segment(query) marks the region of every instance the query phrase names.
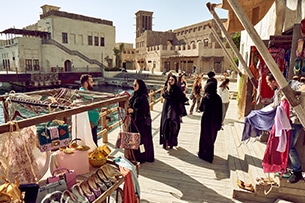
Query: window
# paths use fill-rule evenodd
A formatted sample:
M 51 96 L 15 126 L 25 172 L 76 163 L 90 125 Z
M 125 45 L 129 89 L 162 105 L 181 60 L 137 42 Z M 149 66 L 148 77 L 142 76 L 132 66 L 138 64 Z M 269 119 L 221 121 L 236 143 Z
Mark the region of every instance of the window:
M 7 59 L 3 59 L 3 69 L 6 70 L 10 70 L 10 61 Z
M 94 38 L 94 45 L 97 46 L 99 45 L 98 37 L 96 35 Z
M 90 46 L 91 45 L 92 46 L 93 45 L 93 41 L 91 40 L 93 40 L 92 36 L 89 35 L 88 38 L 88 45 Z
M 34 59 L 33 62 L 34 71 L 39 71 L 40 70 L 39 61 L 38 59 Z
M 208 39 L 204 39 L 204 47 L 208 47 L 208 41 L 209 43 Z
M 67 45 L 68 41 L 68 34 L 63 32 L 62 35 L 62 43 L 66 43 Z
M 33 70 L 32 67 L 32 60 L 30 59 L 25 59 L 25 65 L 26 71 L 32 71 Z
M 105 46 L 105 44 L 104 37 L 101 37 L 100 40 L 100 46 Z

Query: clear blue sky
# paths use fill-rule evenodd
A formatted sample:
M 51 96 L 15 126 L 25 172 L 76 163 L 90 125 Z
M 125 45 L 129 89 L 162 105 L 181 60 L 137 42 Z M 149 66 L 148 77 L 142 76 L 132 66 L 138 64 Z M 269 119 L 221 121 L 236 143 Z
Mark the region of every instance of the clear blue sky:
M 212 17 L 206 6 L 207 0 L 122 0 L 51 0 L 47 1 L 37 0 L 17 0 L 13 4 L 8 1 L 1 4 L 0 20 L 0 32 L 6 29 L 14 27 L 17 28 L 22 28 L 28 25 L 36 23 L 39 19 L 39 16 L 42 12 L 41 6 L 47 4 L 60 7 L 61 11 L 69 12 L 102 19 L 110 20 L 116 28 L 116 42 L 134 43 L 135 39 L 135 13 L 139 10 L 145 10 L 153 12 L 153 31 L 166 31 L 172 29 L 172 30 L 207 20 L 211 19 Z M 220 18 L 227 18 L 227 14 L 226 10 L 220 9 L 215 9 Z M 215 3 L 221 3 L 221 0 L 209 1 Z M 0 39 L 5 39 L 5 35 L 0 35 Z

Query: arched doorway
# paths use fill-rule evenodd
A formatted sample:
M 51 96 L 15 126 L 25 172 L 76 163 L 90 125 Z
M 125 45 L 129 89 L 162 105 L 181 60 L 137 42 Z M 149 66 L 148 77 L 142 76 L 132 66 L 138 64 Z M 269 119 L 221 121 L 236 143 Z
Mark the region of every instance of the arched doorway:
M 66 60 L 64 63 L 65 72 L 71 72 L 71 61 L 70 60 Z

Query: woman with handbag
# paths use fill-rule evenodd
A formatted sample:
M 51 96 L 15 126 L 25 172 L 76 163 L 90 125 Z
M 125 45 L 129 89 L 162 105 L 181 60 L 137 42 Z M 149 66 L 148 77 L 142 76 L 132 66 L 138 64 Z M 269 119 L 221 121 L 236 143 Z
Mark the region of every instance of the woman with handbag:
M 160 134 L 160 144 L 162 144 L 164 149 L 172 149 L 173 147 L 178 145 L 178 136 L 180 129 L 180 116 L 185 116 L 186 114 L 185 108 L 184 104 L 187 99 L 185 95 L 180 88 L 177 83 L 177 77 L 173 75 L 168 79 L 168 83 L 162 95 L 164 99 L 163 108 L 161 117 Z
M 130 132 L 139 132 L 141 136 L 141 141 L 139 149 L 134 150 L 135 159 L 140 163 L 147 162 L 154 162 L 154 147 L 152 137 L 152 133 L 150 109 L 148 99 L 148 93 L 146 85 L 143 80 L 139 79 L 134 79 L 134 91 L 131 96 L 129 100 L 129 106 L 128 110 L 127 110 L 134 122 L 130 122 L 129 128 Z

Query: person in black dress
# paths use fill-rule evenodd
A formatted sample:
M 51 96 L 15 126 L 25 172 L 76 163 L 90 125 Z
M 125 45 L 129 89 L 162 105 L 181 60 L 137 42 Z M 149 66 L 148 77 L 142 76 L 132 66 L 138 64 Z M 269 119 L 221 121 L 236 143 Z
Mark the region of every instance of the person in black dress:
M 152 137 L 152 131 L 151 122 L 152 124 L 148 99 L 148 93 L 146 85 L 143 80 L 139 79 L 134 79 L 134 91 L 129 100 L 129 107 L 127 110 L 130 115 L 135 122 L 133 123 L 131 120 L 129 128 L 130 132 L 136 132 L 139 130 L 141 137 L 141 143 L 139 149 L 134 150 L 134 154 L 137 161 L 142 163 L 145 162 L 154 162 L 154 147 Z
M 200 104 L 199 111 L 203 112 L 201 120 L 201 129 L 200 134 L 199 149 L 198 156 L 202 159 L 211 163 L 213 162 L 214 154 L 214 145 L 218 132 L 221 128 L 222 122 L 222 101 L 220 97 L 217 93 L 217 85 L 213 82 L 208 82 L 205 87 L 205 92 Z
M 180 88 L 177 83 L 177 78 L 174 74 L 168 79 L 168 83 L 162 95 L 164 99 L 163 108 L 161 117 L 160 130 L 160 142 L 164 149 L 170 149 L 178 145 L 178 134 L 180 130 L 180 116 L 185 116 L 186 112 L 184 104 L 187 99 L 185 95 Z

